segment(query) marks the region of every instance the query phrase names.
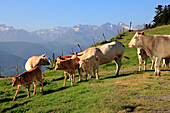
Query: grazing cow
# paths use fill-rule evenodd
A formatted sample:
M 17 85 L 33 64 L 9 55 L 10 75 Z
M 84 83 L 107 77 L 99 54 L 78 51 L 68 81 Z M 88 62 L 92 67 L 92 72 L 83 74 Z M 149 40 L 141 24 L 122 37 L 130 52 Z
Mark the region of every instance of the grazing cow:
M 17 95 L 17 94 L 21 88 L 21 86 L 28 86 L 27 91 L 28 91 L 28 95 L 27 97 L 31 96 L 30 95 L 29 93 L 30 89 L 30 85 L 33 81 L 34 85 L 34 91 L 33 95 L 35 95 L 36 90 L 37 86 L 36 80 L 40 81 L 41 82 L 41 86 L 40 90 L 43 91 L 43 83 L 42 74 L 45 78 L 45 75 L 43 75 L 39 67 L 34 67 L 36 68 L 33 68 L 28 71 L 26 71 L 15 77 L 13 77 L 12 82 L 13 82 L 12 86 L 15 87 L 13 86 L 18 86 L 18 88 L 14 97 L 13 100 L 14 101 Z
M 27 71 L 31 69 L 32 68 L 36 67 L 37 65 L 41 70 L 41 66 L 47 65 L 51 65 L 50 64 L 46 57 L 45 58 L 46 53 L 44 54 L 43 54 L 40 56 L 33 56 L 27 60 L 26 65 L 25 63 L 25 68 Z
M 116 77 L 119 73 L 119 72 L 121 65 L 121 59 L 122 59 L 125 47 L 124 46 L 121 42 L 117 41 L 114 41 L 103 45 L 102 45 L 95 47 L 91 47 L 89 48 L 84 51 L 83 52 L 80 59 L 85 59 L 90 57 L 91 56 L 98 56 L 100 60 L 99 63 L 99 65 L 109 63 L 113 61 L 114 59 L 117 67 L 115 76 L 116 74 Z M 128 59 L 130 58 L 126 57 L 124 57 Z
M 159 67 L 161 59 L 166 58 L 170 58 L 170 35 L 145 35 L 144 32 L 140 33 L 136 32 L 136 34 L 134 36 L 131 40 L 128 46 L 131 48 L 143 48 L 146 52 L 149 57 L 153 60 L 155 61 L 155 69 L 154 76 L 160 75 L 160 71 Z
M 93 71 L 94 77 L 96 74 L 96 79 L 99 79 L 98 70 L 99 64 L 99 60 L 100 60 L 98 56 L 92 56 L 89 58 L 85 58 L 87 59 L 81 60 L 79 62 L 80 67 L 84 72 L 85 70 L 86 75 L 86 79 L 87 81 L 87 77 L 90 73 L 91 76 L 91 71 Z M 90 75 L 89 80 L 91 77 Z
M 79 60 L 81 60 L 77 57 L 73 58 L 74 59 L 69 59 L 65 60 L 60 57 L 58 57 L 58 60 L 60 60 L 60 62 L 56 62 L 55 70 L 63 70 L 67 73 L 70 74 L 71 78 L 71 84 L 72 86 L 75 80 L 75 70 L 77 69 Z M 67 77 L 66 75 L 64 81 L 64 87 L 66 85 L 66 81 Z M 76 54 L 77 56 L 77 51 Z

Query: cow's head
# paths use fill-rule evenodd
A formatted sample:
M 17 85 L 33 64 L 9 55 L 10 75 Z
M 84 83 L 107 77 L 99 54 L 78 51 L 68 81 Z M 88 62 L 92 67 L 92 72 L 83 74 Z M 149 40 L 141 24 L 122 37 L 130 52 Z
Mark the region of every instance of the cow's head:
M 37 62 L 37 66 L 41 65 L 45 66 L 43 65 L 50 65 L 49 61 L 48 61 L 46 56 L 45 58 L 46 53 L 44 55 L 43 53 L 40 57 L 39 55 L 39 58 Z
M 82 68 L 84 71 L 88 66 L 88 60 L 80 60 L 79 63 L 79 68 Z
M 144 32 L 140 33 L 136 32 L 136 33 L 133 37 L 128 45 L 129 48 L 138 48 L 140 43 L 141 43 L 141 37 L 144 36 Z
M 57 70 L 59 70 L 60 64 L 60 62 L 64 60 L 62 57 L 63 56 L 58 56 L 57 59 L 57 61 L 54 69 Z
M 13 83 L 12 86 L 14 87 L 22 84 L 22 78 L 20 77 L 13 77 L 12 82 Z

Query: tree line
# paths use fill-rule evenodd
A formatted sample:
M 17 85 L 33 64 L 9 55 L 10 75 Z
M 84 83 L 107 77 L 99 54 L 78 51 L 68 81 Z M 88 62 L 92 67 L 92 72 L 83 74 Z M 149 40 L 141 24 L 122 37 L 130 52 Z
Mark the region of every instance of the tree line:
M 167 25 L 170 24 L 170 5 L 164 5 L 166 6 L 159 5 L 154 9 L 156 9 L 155 13 L 157 14 L 155 15 L 153 20 L 152 23 L 151 25 L 151 23 L 147 24 L 145 24 L 145 29 L 152 28 L 163 25 Z

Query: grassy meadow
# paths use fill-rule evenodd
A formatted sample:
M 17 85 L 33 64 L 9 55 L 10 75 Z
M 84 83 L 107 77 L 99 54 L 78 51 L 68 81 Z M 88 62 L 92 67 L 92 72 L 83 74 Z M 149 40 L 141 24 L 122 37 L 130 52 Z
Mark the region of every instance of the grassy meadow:
M 96 113 L 100 112 L 109 113 L 142 112 L 159 112 L 166 113 L 170 112 L 170 68 L 164 67 L 166 68 L 161 67 L 161 76 L 153 76 L 154 70 L 150 70 L 151 64 L 150 58 L 147 65 L 147 71 L 138 72 L 138 62 L 137 53 L 135 48 L 128 48 L 127 46 L 131 39 L 136 32 L 125 32 L 124 36 L 122 36 L 122 39 L 117 39 L 125 45 L 125 51 L 124 55 L 130 58 L 129 60 L 122 58 L 122 66 L 120 71 L 119 76 L 114 76 L 116 67 L 114 61 L 108 64 L 100 65 L 99 70 L 99 81 L 93 78 L 87 81 L 85 79 L 81 82 L 78 82 L 78 72 L 76 77 L 76 81 L 72 87 L 70 81 L 67 81 L 66 86 L 63 86 L 64 80 L 64 75 L 63 71 L 48 70 L 43 73 L 47 76 L 44 78 L 44 91 L 40 93 L 40 83 L 38 82 L 37 90 L 35 96 L 33 96 L 33 84 L 31 85 L 30 92 L 30 98 L 27 98 L 27 89 L 24 87 L 22 87 L 16 98 L 14 102 L 12 100 L 18 87 L 12 87 L 12 82 L 11 78 L 0 80 L 0 112 L 12 112 L 16 113 L 23 112 L 32 112 L 36 113 L 41 112 L 48 112 L 52 113 L 59 112 L 75 112 Z M 153 29 L 149 29 L 145 31 L 145 34 L 149 34 L 151 35 L 155 34 L 166 35 L 170 35 L 170 24 L 165 26 L 161 26 Z

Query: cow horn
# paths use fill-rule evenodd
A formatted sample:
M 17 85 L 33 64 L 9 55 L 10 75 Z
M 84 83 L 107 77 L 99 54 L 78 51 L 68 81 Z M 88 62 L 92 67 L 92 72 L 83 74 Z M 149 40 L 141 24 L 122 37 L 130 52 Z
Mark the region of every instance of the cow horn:
M 75 53 L 76 57 L 78 54 L 77 50 Z
M 45 57 L 47 53 L 41 55 L 44 57 Z

